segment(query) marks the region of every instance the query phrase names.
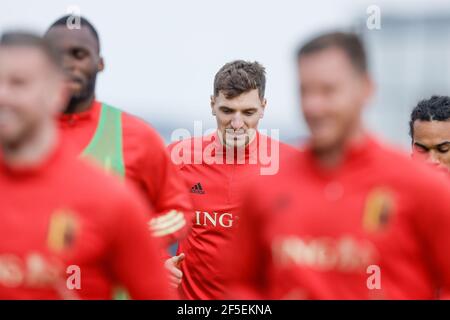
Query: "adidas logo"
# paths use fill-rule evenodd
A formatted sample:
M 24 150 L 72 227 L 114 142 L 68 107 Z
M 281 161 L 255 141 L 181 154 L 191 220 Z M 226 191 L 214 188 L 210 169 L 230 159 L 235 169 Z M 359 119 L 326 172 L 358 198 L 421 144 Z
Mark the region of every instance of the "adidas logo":
M 202 187 L 200 183 L 198 183 L 194 185 L 191 189 L 191 193 L 204 194 L 205 194 L 205 192 Z

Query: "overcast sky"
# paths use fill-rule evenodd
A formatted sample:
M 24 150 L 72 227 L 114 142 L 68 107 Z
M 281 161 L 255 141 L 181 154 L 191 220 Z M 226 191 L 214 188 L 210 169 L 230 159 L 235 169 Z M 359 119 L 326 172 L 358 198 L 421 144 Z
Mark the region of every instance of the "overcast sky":
M 299 43 L 317 32 L 337 27 L 347 27 L 366 14 L 367 5 L 378 4 L 382 13 L 395 11 L 407 15 L 450 9 L 449 1 L 399 1 L 317 0 L 313 1 L 237 0 L 218 1 L 214 0 L 123 1 L 99 0 L 41 0 L 37 1 L 11 0 L 0 0 L 0 31 L 18 27 L 43 32 L 50 23 L 66 13 L 69 6 L 74 5 L 79 7 L 82 15 L 90 19 L 99 31 L 106 68 L 98 80 L 97 96 L 101 100 L 143 117 L 158 127 L 163 123 L 178 127 L 193 128 L 193 120 L 203 120 L 205 127 L 215 126 L 209 108 L 209 96 L 212 91 L 212 81 L 215 73 L 223 64 L 234 59 L 257 60 L 267 68 L 267 91 L 268 106 L 262 127 L 269 128 L 281 128 L 281 137 L 294 137 L 305 133 L 298 107 L 297 85 L 295 80 L 293 52 Z

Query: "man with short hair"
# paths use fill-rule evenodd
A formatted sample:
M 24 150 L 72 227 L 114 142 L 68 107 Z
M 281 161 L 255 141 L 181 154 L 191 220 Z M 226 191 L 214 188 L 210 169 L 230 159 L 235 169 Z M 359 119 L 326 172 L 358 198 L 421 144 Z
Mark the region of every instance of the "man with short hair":
M 410 128 L 410 135 L 412 139 L 413 151 L 413 157 L 422 159 L 433 166 L 447 173 L 450 173 L 450 97 L 446 96 L 432 96 L 431 98 L 420 101 L 411 113 Z
M 72 94 L 68 105 L 60 119 L 60 125 L 64 140 L 74 146 L 74 154 L 93 159 L 105 169 L 130 182 L 145 196 L 150 211 L 154 209 L 156 216 L 148 223 L 153 235 L 162 238 L 166 244 L 172 243 L 186 235 L 190 218 L 186 219 L 185 215 L 191 208 L 188 195 L 184 189 L 182 180 L 169 158 L 163 142 L 155 130 L 140 119 L 114 107 L 96 100 L 95 93 L 97 74 L 104 69 L 104 61 L 100 53 L 100 43 L 97 31 L 87 19 L 80 17 L 80 29 L 67 28 L 67 22 L 70 16 L 64 16 L 53 23 L 44 36 L 55 45 L 64 57 L 64 67 L 68 73 L 69 83 Z
M 264 113 L 267 102 L 265 96 L 265 68 L 257 62 L 237 60 L 226 64 L 217 73 L 214 80 L 213 94 L 210 98 L 211 111 L 217 122 L 217 129 L 211 134 L 184 140 L 170 145 L 172 159 L 178 165 L 190 191 L 194 209 L 193 227 L 188 237 L 179 244 L 178 255 L 173 262 L 180 266 L 181 271 L 178 275 L 181 282 L 179 289 L 181 297 L 185 299 L 217 299 L 222 297 L 227 287 L 218 265 L 224 249 L 232 238 L 239 221 L 238 213 L 241 203 L 241 198 L 255 177 L 261 174 L 277 174 L 280 160 L 284 157 L 297 151 L 293 148 L 258 132 L 258 125 Z
M 262 177 L 251 189 L 242 206 L 240 226 L 222 270 L 229 275 L 231 298 L 302 299 L 428 299 L 450 297 L 450 201 L 450 187 L 448 180 L 421 163 L 413 161 L 408 156 L 382 144 L 365 129 L 362 118 L 363 109 L 373 92 L 373 86 L 367 68 L 364 48 L 360 39 L 354 34 L 337 32 L 321 35 L 304 44 L 298 52 L 298 73 L 300 81 L 301 107 L 311 135 L 302 155 L 290 159 L 277 175 Z
M 43 38 L 27 33 L 5 33 L 0 40 L 0 271 L 0 299 L 111 299 L 115 285 L 120 285 L 127 289 L 133 299 L 165 299 L 171 297 L 168 286 L 168 278 L 162 266 L 159 247 L 149 235 L 145 223 L 149 213 L 144 201 L 121 183 L 81 160 L 74 157 L 60 139 L 56 119 L 58 114 L 67 103 L 69 92 L 57 52 Z

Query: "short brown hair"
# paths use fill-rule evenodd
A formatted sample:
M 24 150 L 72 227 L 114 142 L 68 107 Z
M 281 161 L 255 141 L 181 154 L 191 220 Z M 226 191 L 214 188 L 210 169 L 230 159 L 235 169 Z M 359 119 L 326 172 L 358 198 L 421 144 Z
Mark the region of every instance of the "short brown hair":
M 367 73 L 367 60 L 364 46 L 360 38 L 355 33 L 335 32 L 330 33 L 326 33 L 312 39 L 300 47 L 297 52 L 297 58 L 331 48 L 337 48 L 343 50 L 356 70 L 362 73 Z
M 231 99 L 251 90 L 258 89 L 259 98 L 263 99 L 264 97 L 266 80 L 265 75 L 265 69 L 259 62 L 250 62 L 241 60 L 237 60 L 226 64 L 216 73 L 214 80 L 214 96 L 218 96 L 221 91 L 224 94 L 226 98 Z
M 29 32 L 17 31 L 12 32 L 7 32 L 2 34 L 0 38 L 0 47 L 26 47 L 35 48 L 41 51 L 47 58 L 49 62 L 59 70 L 62 70 L 62 59 L 61 55 L 51 43 L 45 39 L 35 34 Z

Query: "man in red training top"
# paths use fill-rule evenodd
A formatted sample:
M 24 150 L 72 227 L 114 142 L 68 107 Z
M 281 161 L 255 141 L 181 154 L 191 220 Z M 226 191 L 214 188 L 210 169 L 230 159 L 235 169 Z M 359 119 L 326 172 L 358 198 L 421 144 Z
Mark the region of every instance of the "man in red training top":
M 69 103 L 60 120 L 64 142 L 73 144 L 75 153 L 95 160 L 105 168 L 119 176 L 124 177 L 138 188 L 147 200 L 149 208 L 153 208 L 157 216 L 148 223 L 154 236 L 160 237 L 169 244 L 183 237 L 189 228 L 184 214 L 191 209 L 188 194 L 183 187 L 182 179 L 171 163 L 163 142 L 155 130 L 143 121 L 127 113 L 96 100 L 95 89 L 97 73 L 102 71 L 104 67 L 103 59 L 100 55 L 100 41 L 96 30 L 88 20 L 80 17 L 80 29 L 68 28 L 67 24 L 71 23 L 70 16 L 65 16 L 53 23 L 45 35 L 64 55 L 64 68 L 68 71 L 70 88 L 72 93 Z
M 148 214 L 145 204 L 138 196 L 115 179 L 101 172 L 71 155 L 59 140 L 56 117 L 67 101 L 68 91 L 57 54 L 42 38 L 26 33 L 9 33 L 3 35 L 0 41 L 0 260 L 0 299 L 108 299 L 112 297 L 114 287 L 121 284 L 134 299 L 163 299 L 170 298 L 167 275 L 162 266 L 159 250 L 145 225 Z
M 227 287 L 217 263 L 225 248 L 231 239 L 239 220 L 238 212 L 241 204 L 241 198 L 252 179 L 260 175 L 277 174 L 280 158 L 295 152 L 293 148 L 258 132 L 258 123 L 263 116 L 266 104 L 265 94 L 265 71 L 263 66 L 256 62 L 248 62 L 239 60 L 225 64 L 215 76 L 213 94 L 211 98 L 211 110 L 217 121 L 217 130 L 211 134 L 181 141 L 170 146 L 172 160 L 178 165 L 190 191 L 194 209 L 194 215 L 192 231 L 185 240 L 181 241 L 178 248 L 179 258 L 185 260 L 180 264 L 182 279 L 179 289 L 181 297 L 187 299 L 217 299 L 222 297 Z
M 437 169 L 450 175 L 450 97 L 446 96 L 432 96 L 431 98 L 420 101 L 411 113 L 410 126 L 410 134 L 412 139 L 413 149 L 413 158 L 422 159 Z
M 305 44 L 298 52 L 298 61 L 302 110 L 311 134 L 309 141 L 302 155 L 290 159 L 285 167 L 281 162 L 279 175 L 263 177 L 251 190 L 243 205 L 239 232 L 231 247 L 231 254 L 224 268 L 231 278 L 230 298 L 319 299 L 434 299 L 439 291 L 441 298 L 449 297 L 450 291 L 450 187 L 446 179 L 426 166 L 380 143 L 364 129 L 361 112 L 374 90 L 367 69 L 364 47 L 356 35 L 344 33 L 330 33 L 318 37 Z

